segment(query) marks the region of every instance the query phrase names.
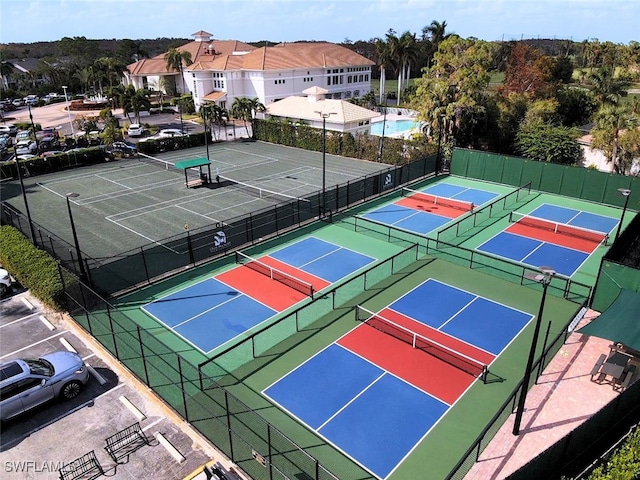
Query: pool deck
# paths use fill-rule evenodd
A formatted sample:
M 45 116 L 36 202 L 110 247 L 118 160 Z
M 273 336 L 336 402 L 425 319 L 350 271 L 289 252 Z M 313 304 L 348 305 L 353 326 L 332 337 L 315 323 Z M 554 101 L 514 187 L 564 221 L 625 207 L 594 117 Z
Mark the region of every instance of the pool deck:
M 590 372 L 600 354 L 609 352 L 610 341 L 573 332 L 527 395 L 526 408 L 521 424 L 520 435 L 514 437 L 512 433 L 515 414 L 511 415 L 482 453 L 479 460 L 465 477 L 465 480 L 499 480 L 504 479 L 526 464 L 584 422 L 619 394 L 610 384 L 592 382 Z M 590 310 L 578 327 L 582 327 L 600 314 Z

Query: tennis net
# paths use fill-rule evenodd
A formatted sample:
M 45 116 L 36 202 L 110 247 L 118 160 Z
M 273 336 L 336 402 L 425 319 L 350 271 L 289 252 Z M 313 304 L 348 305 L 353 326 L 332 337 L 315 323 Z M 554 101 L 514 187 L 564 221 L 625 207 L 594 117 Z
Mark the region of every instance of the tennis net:
M 609 237 L 608 233 L 585 228 L 554 221 L 516 212 L 511 212 L 508 220 L 512 223 L 517 223 L 523 225 L 540 229 L 546 231 L 566 235 L 591 241 L 595 243 L 603 243 L 607 246 Z
M 291 201 L 301 202 L 305 204 L 311 204 L 310 200 L 287 194 L 283 192 L 278 192 L 270 190 L 254 185 L 229 178 L 225 176 L 219 175 L 220 180 L 228 182 L 236 187 L 262 199 L 269 199 L 281 202 L 293 202 Z
M 175 163 L 157 158 L 146 154 L 140 153 L 137 158 L 137 161 L 156 167 L 163 170 L 169 171 L 179 176 L 184 176 L 183 171 L 175 167 Z M 186 168 L 187 175 L 196 178 L 200 178 L 200 173 L 198 168 Z
M 414 348 L 419 349 L 437 358 L 486 382 L 488 366 L 464 354 L 423 336 L 409 329 L 379 315 L 372 312 L 357 304 L 356 309 L 356 320 L 364 323 L 376 329 L 408 344 Z
M 402 191 L 402 197 L 410 197 L 416 200 L 435 205 L 440 205 L 465 211 L 472 211 L 474 207 L 473 203 L 435 195 L 429 194 L 425 192 L 414 190 L 403 186 Z
M 270 278 L 313 298 L 314 294 L 314 289 L 313 285 L 292 275 L 281 271 L 270 266 L 239 251 L 235 251 L 235 255 L 236 263 L 242 265 L 246 266 Z

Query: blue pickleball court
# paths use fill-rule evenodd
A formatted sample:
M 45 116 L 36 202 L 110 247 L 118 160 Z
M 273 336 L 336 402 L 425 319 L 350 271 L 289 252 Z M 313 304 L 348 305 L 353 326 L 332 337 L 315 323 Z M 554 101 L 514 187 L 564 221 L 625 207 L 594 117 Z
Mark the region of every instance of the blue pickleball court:
M 337 344 L 332 344 L 262 392 L 281 407 L 380 478 L 386 478 L 447 411 L 448 405 L 393 375 Z
M 329 282 L 335 282 L 350 275 L 375 261 L 376 259 L 333 243 L 314 237 L 309 237 L 269 254 L 269 256 Z
M 165 325 L 205 354 L 276 314 L 276 311 L 219 281 L 213 278 L 205 280 L 143 306 L 144 311 Z

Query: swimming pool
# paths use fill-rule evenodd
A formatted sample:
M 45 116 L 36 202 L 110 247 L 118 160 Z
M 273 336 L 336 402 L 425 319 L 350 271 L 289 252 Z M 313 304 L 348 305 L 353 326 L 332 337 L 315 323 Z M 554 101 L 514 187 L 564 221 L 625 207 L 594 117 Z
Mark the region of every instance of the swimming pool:
M 419 128 L 420 122 L 413 120 L 403 119 L 401 120 L 388 120 L 385 122 L 376 122 L 371 124 L 371 134 L 373 135 L 382 136 L 383 124 L 386 123 L 384 130 L 384 135 L 387 136 L 395 136 L 393 135 L 408 133 L 413 130 L 417 130 Z

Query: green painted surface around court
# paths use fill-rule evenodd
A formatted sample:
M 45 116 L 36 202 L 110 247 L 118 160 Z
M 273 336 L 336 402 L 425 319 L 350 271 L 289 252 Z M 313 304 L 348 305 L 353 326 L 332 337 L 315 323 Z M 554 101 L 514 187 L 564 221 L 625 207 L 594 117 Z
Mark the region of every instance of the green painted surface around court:
M 293 335 L 275 328 L 271 341 L 278 344 L 260 354 L 258 359 L 247 361 L 245 349 L 232 350 L 206 369 L 231 392 L 320 461 L 323 465 L 344 478 L 350 478 L 354 471 L 360 472 L 358 478 L 368 478 L 366 473 L 333 447 L 266 400 L 259 392 L 354 327 L 354 306 L 360 304 L 373 311 L 379 310 L 427 279 L 433 278 L 503 304 L 536 315 L 541 294 L 536 285 L 522 286 L 476 271 L 427 256 L 363 291 L 354 291 L 353 298 L 328 313 L 329 296 L 316 298 L 319 314 L 317 321 Z M 521 379 L 533 328 L 532 321 L 490 368 L 496 381 L 485 384 L 476 382 L 424 439 L 391 476 L 393 480 L 419 478 L 427 467 L 433 474 L 433 478 L 442 478 L 448 473 Z M 195 351 L 184 341 L 139 310 L 140 305 L 232 267 L 232 259 L 228 257 L 208 266 L 203 266 L 118 299 L 119 308 L 136 323 L 195 365 L 205 360 L 204 355 Z M 317 223 L 252 248 L 248 253 L 256 257 L 312 235 L 382 260 L 400 252 L 409 242 L 388 242 L 376 236 L 355 232 L 338 221 L 333 224 Z M 576 313 L 578 304 L 549 295 L 545 311 L 545 322 L 551 320 L 549 337 L 553 339 Z M 438 180 L 491 191 L 503 195 L 514 190 L 509 187 L 451 177 Z M 397 192 L 352 210 L 354 214 L 363 209 L 375 208 L 398 197 Z M 273 322 L 289 313 L 285 311 L 267 322 Z M 440 299 L 425 299 L 425 308 L 431 303 Z

